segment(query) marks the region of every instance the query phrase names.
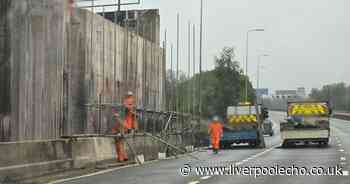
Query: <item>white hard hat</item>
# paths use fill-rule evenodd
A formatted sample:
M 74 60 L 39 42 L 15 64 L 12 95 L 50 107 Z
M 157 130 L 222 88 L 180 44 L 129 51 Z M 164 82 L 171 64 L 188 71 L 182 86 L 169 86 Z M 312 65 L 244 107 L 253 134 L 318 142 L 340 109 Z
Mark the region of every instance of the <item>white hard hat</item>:
M 214 116 L 213 119 L 213 121 L 219 121 L 219 117 L 218 116 Z
M 128 96 L 132 96 L 133 94 L 133 92 L 132 91 L 128 91 L 127 94 Z

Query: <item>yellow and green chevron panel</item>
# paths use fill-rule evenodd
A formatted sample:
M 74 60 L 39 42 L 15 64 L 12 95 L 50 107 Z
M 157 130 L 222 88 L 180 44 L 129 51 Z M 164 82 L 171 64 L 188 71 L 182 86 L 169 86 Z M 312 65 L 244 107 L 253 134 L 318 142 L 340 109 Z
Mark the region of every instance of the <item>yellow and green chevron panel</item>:
M 234 124 L 244 123 L 248 123 L 257 122 L 257 118 L 256 115 L 252 114 L 248 115 L 232 115 L 228 117 L 228 119 L 229 123 Z
M 288 111 L 289 115 L 299 115 L 304 116 L 321 115 L 328 115 L 328 111 L 329 113 L 328 107 L 326 103 L 291 103 L 288 108 Z

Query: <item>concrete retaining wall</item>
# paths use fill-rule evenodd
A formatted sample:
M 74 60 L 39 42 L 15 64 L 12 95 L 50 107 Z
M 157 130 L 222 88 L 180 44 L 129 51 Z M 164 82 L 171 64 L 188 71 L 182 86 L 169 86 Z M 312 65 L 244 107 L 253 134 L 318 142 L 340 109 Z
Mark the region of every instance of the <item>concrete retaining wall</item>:
M 100 100 L 104 103 L 120 103 L 123 95 L 129 90 L 135 92 L 138 106 L 154 110 L 161 110 L 164 106 L 164 87 L 165 63 L 163 59 L 163 49 L 157 44 L 149 41 L 101 17 L 86 10 L 78 10 L 70 11 L 68 0 L 2 0 L 0 4 L 0 132 L 0 141 L 13 141 L 47 139 L 55 139 L 65 135 L 96 132 L 97 110 L 87 110 L 85 103 L 96 103 Z M 107 130 L 110 113 L 102 114 L 103 128 Z
M 72 156 L 71 147 L 68 141 L 62 140 L 52 140 L 48 141 L 36 141 L 14 142 L 0 143 L 0 176 L 8 176 L 13 179 L 36 176 L 52 172 L 64 170 L 70 168 L 72 165 Z
M 0 143 L 0 176 L 7 176 L 15 180 L 20 180 L 24 178 L 38 177 L 45 174 L 79 168 L 92 167 L 102 161 L 114 159 L 116 158 L 115 143 L 114 138 L 108 138 L 96 137 L 94 138 L 80 138 L 73 140 L 66 139 L 50 140 L 32 141 L 14 142 Z M 142 136 L 138 135 L 138 136 L 127 138 L 130 145 L 135 150 L 137 155 L 143 155 L 146 161 L 151 160 L 158 159 L 158 152 L 165 152 L 165 145 L 149 137 Z M 180 146 L 185 146 L 186 141 L 181 141 L 174 135 L 170 140 L 171 143 Z M 125 145 L 125 149 L 130 160 L 134 160 L 135 158 L 129 146 Z

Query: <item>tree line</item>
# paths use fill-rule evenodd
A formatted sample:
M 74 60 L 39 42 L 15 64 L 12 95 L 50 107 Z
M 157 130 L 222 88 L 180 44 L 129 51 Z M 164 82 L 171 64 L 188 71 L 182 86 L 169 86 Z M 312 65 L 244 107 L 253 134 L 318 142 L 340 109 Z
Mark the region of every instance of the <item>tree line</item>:
M 318 89 L 315 88 L 311 90 L 311 92 L 309 96 L 311 99 L 329 101 L 330 104 L 333 109 L 337 111 L 350 111 L 350 86 L 345 84 L 346 83 L 342 82 L 340 83 L 328 84 L 323 86 L 322 88 Z
M 190 113 L 198 115 L 199 111 L 199 95 L 201 95 L 202 103 L 202 117 L 212 117 L 213 115 L 217 115 L 224 119 L 226 116 L 226 110 L 228 106 L 236 105 L 240 102 L 244 101 L 245 97 L 245 76 L 236 59 L 235 49 L 231 47 L 224 47 L 220 54 L 214 58 L 215 68 L 212 70 L 202 72 L 200 83 L 201 87 L 199 91 L 199 74 L 190 77 L 182 71 L 178 73 L 169 70 L 167 71 L 166 86 L 166 92 L 167 106 L 169 110 L 173 110 Z M 248 101 L 253 102 L 255 99 L 255 92 L 248 77 Z

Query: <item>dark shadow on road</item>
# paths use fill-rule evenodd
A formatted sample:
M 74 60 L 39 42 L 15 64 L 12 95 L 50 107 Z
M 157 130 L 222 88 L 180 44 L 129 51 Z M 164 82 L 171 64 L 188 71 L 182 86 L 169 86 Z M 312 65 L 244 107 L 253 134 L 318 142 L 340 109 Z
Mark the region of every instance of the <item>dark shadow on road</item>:
M 278 149 L 303 149 L 308 148 L 310 149 L 314 148 L 321 149 L 319 148 L 327 149 L 332 148 L 332 146 L 328 144 L 328 145 L 311 144 L 310 144 L 294 144 L 296 145 L 291 145 L 283 147 L 281 146 L 275 147 Z
M 245 145 L 234 145 L 234 146 L 223 148 L 220 149 L 225 150 L 238 150 L 253 149 L 261 149 L 253 146 Z

